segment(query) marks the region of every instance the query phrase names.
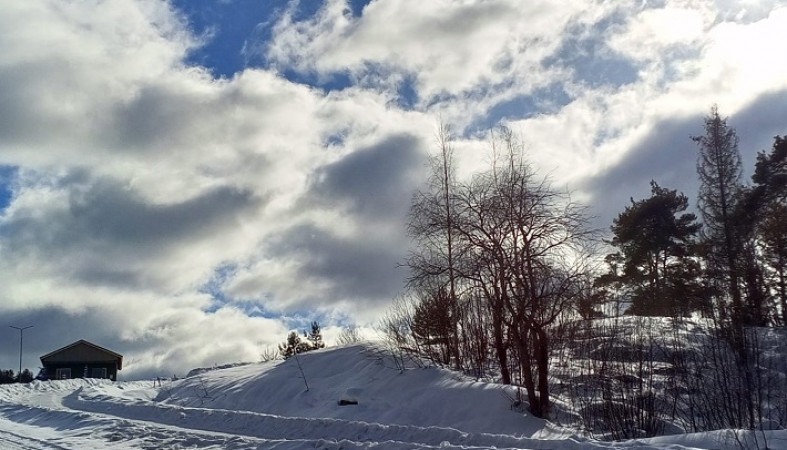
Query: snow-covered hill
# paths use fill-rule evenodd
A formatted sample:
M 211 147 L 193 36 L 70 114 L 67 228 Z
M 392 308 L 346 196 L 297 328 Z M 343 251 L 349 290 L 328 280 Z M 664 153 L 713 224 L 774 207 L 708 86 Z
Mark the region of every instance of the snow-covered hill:
M 274 361 L 203 372 L 181 380 L 164 382 L 160 387 L 149 381 L 115 383 L 93 380 L 52 381 L 0 387 L 0 449 L 166 449 L 189 448 L 212 449 L 281 449 L 324 448 L 328 449 L 503 448 L 571 449 L 590 448 L 739 448 L 739 441 L 747 435 L 725 431 L 615 443 L 593 441 L 511 408 L 511 388 L 476 381 L 440 368 L 416 368 L 400 371 L 380 351 L 360 345 L 305 353 L 298 360 Z M 768 447 L 787 449 L 787 430 L 767 432 Z

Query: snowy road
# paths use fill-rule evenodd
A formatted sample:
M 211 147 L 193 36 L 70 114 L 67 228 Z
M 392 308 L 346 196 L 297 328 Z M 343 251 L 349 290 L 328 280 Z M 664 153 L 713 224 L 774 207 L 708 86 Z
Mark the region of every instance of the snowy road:
M 55 443 L 57 439 L 56 431 L 15 422 L 3 418 L 0 418 L 0 449 L 7 450 L 27 449 L 46 450 L 55 450 L 70 449 L 73 447 L 59 445 Z
M 85 412 L 64 407 L 56 409 L 30 406 L 3 404 L 0 408 L 0 449 L 7 450 L 26 449 L 39 450 L 62 449 L 76 450 L 99 449 L 156 449 L 167 448 L 220 449 L 235 450 L 260 448 L 282 450 L 309 448 L 334 449 L 367 449 L 371 448 L 401 450 L 433 448 L 456 449 L 490 448 L 490 445 L 453 445 L 446 441 L 428 443 L 396 440 L 392 439 L 381 441 L 371 439 L 375 433 L 366 434 L 360 429 L 359 441 L 343 438 L 332 439 L 328 436 L 347 434 L 347 425 L 341 421 L 328 425 L 323 421 L 314 421 L 320 429 L 316 430 L 306 423 L 300 433 L 291 431 L 294 418 L 270 416 L 264 430 L 250 430 L 247 423 L 243 425 L 240 434 L 213 432 L 187 426 L 190 422 L 201 428 L 206 428 L 204 421 L 185 418 L 186 426 L 172 426 L 145 420 L 135 420 L 107 414 Z M 227 411 L 214 417 L 213 428 L 238 428 L 231 423 L 243 420 L 243 413 Z M 315 431 L 325 437 L 297 438 L 298 433 L 305 436 L 314 435 Z M 260 438 L 252 435 L 263 434 L 281 438 Z M 116 407 L 106 407 L 114 413 L 123 411 Z M 378 424 L 361 424 L 366 427 L 383 427 Z M 398 434 L 404 436 L 399 428 Z
M 98 449 L 177 449 L 182 448 L 216 450 L 266 449 L 285 450 L 308 448 L 333 449 L 370 449 L 403 450 L 437 448 L 444 449 L 466 449 L 489 448 L 491 446 L 453 445 L 446 441 L 433 444 L 392 440 L 377 441 L 366 438 L 362 441 L 346 439 L 314 438 L 299 439 L 294 437 L 278 439 L 266 439 L 227 433 L 207 432 L 203 430 L 163 425 L 147 421 L 131 420 L 103 414 L 86 414 L 80 411 L 60 410 L 47 410 L 35 408 L 12 408 L 4 407 L 0 414 L 11 416 L 14 420 L 0 419 L 0 449 L 7 450 L 25 449 L 38 450 L 63 449 L 75 450 Z M 278 434 L 277 427 L 275 423 L 267 433 Z M 31 425 L 14 421 L 21 420 L 43 426 Z M 305 435 L 311 434 L 308 430 L 303 430 Z M 54 424 L 61 424 L 59 430 Z M 331 434 L 331 430 L 327 428 L 326 433 Z

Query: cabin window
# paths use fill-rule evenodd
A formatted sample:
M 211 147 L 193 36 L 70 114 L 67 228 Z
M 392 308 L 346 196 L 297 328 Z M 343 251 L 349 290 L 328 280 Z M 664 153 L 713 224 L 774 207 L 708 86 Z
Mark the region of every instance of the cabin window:
M 107 369 L 105 368 L 92 368 L 91 377 L 94 378 L 104 379 L 107 378 Z
M 56 379 L 70 379 L 71 377 L 71 369 L 69 368 L 59 368 L 57 369 L 56 370 Z

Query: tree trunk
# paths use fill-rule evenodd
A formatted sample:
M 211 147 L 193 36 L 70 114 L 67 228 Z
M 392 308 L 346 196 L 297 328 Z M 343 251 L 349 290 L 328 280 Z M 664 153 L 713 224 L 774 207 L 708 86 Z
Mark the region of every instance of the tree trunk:
M 514 326 L 514 337 L 516 341 L 516 346 L 518 351 L 520 372 L 522 376 L 522 383 L 524 386 L 527 394 L 530 412 L 535 416 L 541 417 L 540 412 L 541 409 L 539 396 L 536 391 L 535 382 L 531 362 L 533 358 L 530 350 L 531 340 L 536 338 L 526 329 L 521 329 L 524 327 L 521 323 Z
M 538 378 L 539 410 L 537 414 L 534 412 L 538 417 L 548 419 L 550 410 L 550 399 L 548 382 L 549 364 L 549 339 L 546 332 L 543 328 L 539 328 L 533 332 L 534 336 L 536 362 L 537 366 Z
M 494 346 L 501 374 L 501 380 L 502 384 L 509 385 L 511 384 L 511 375 L 508 365 L 507 350 L 504 335 L 504 331 L 502 313 L 502 309 L 492 308 L 493 324 Z

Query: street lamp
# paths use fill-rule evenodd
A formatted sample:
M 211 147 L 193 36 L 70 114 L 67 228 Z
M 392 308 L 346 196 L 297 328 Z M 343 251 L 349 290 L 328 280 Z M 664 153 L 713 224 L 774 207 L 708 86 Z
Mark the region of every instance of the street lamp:
M 23 331 L 29 328 L 30 328 L 34 327 L 32 325 L 24 327 L 17 327 L 12 325 L 9 327 L 16 329 L 20 331 L 20 353 L 18 378 L 20 383 L 21 383 L 22 379 L 21 375 L 22 373 L 22 362 L 23 340 Z

